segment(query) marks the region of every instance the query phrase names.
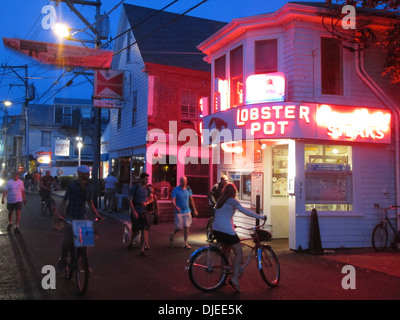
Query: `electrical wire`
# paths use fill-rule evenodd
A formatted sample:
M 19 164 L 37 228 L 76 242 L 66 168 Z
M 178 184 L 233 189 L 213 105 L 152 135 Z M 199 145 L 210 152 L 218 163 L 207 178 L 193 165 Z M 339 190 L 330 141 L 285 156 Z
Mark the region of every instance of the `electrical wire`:
M 185 15 L 189 12 L 193 10 L 198 7 L 204 3 L 208 1 L 209 0 L 204 0 L 199 3 L 191 8 L 187 10 L 183 13 L 172 19 L 168 22 L 162 25 L 146 35 L 139 39 L 128 45 L 124 48 L 114 53 L 113 56 L 115 56 L 120 53 L 143 40 L 149 37 L 163 28 L 176 21 Z
M 143 20 L 139 22 L 130 28 L 113 38 L 100 46 L 98 47 L 100 48 L 107 45 L 113 41 L 124 35 L 129 32 L 141 25 L 150 19 L 166 9 L 172 5 L 179 1 L 180 0 L 175 0 L 173 1 L 164 7 L 160 9 L 156 12 L 152 14 Z

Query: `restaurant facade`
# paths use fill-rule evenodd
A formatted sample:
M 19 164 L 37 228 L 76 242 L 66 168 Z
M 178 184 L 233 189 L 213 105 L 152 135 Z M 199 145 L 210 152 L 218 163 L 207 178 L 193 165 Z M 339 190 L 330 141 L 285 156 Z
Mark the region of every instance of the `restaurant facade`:
M 203 120 L 203 143 L 212 150 L 212 163 L 218 165 L 218 176 L 225 174 L 237 186 L 240 203 L 254 210 L 258 208 L 268 216 L 269 228 L 274 238 L 288 238 L 290 250 L 309 249 L 311 210 L 317 209 L 322 248 L 357 247 L 370 247 L 373 227 L 378 223 L 380 216 L 374 207 L 374 202 L 385 206 L 399 204 L 399 135 L 398 124 L 400 96 L 386 78 L 382 77 L 384 58 L 381 48 L 358 43 L 355 31 L 340 30 L 354 35 L 354 43 L 334 36 L 337 30 L 328 30 L 323 23 L 332 18 L 332 9 L 339 10 L 339 6 L 327 7 L 323 4 L 295 2 L 287 4 L 277 11 L 268 14 L 236 19 L 199 45 L 199 49 L 207 55 L 206 59 L 212 66 L 212 95 L 209 113 Z M 372 32 L 382 31 L 390 25 L 391 19 L 371 16 L 368 26 Z M 237 213 L 235 224 L 255 224 L 252 220 Z

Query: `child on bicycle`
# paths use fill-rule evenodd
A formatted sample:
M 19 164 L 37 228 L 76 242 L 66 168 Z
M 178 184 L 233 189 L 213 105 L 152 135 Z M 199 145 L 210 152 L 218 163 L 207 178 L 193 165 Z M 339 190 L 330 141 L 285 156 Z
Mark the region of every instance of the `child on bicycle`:
M 251 217 L 265 220 L 266 216 L 258 214 L 243 207 L 236 199 L 237 190 L 234 184 L 228 182 L 223 189 L 221 197 L 217 200 L 215 215 L 213 225 L 213 231 L 214 237 L 223 245 L 225 254 L 228 258 L 232 248 L 234 253 L 233 268 L 233 276 L 229 283 L 236 292 L 240 292 L 239 281 L 239 276 L 242 257 L 242 247 L 238 235 L 236 234 L 233 222 L 233 217 L 236 210 L 237 210 Z

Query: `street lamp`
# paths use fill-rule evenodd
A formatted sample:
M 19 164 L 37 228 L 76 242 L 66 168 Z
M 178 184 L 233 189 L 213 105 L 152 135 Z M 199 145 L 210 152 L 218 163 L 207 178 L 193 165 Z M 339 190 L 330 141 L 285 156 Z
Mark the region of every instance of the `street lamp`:
M 60 23 L 56 23 L 53 28 L 54 33 L 60 38 L 68 38 L 70 35 L 70 30 L 68 26 L 64 24 Z
M 77 137 L 75 138 L 77 142 L 78 152 L 78 166 L 82 165 L 81 164 L 81 150 L 83 146 L 82 139 L 82 137 Z

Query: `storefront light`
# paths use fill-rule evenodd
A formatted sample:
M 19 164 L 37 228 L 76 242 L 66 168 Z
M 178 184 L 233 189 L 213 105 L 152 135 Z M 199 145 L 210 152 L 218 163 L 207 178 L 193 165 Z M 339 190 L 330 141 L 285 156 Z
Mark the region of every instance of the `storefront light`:
M 234 153 L 239 154 L 243 152 L 243 148 L 242 147 L 239 143 L 238 141 L 232 141 L 230 142 L 223 143 L 222 142 L 221 147 L 224 152 L 230 153 Z

